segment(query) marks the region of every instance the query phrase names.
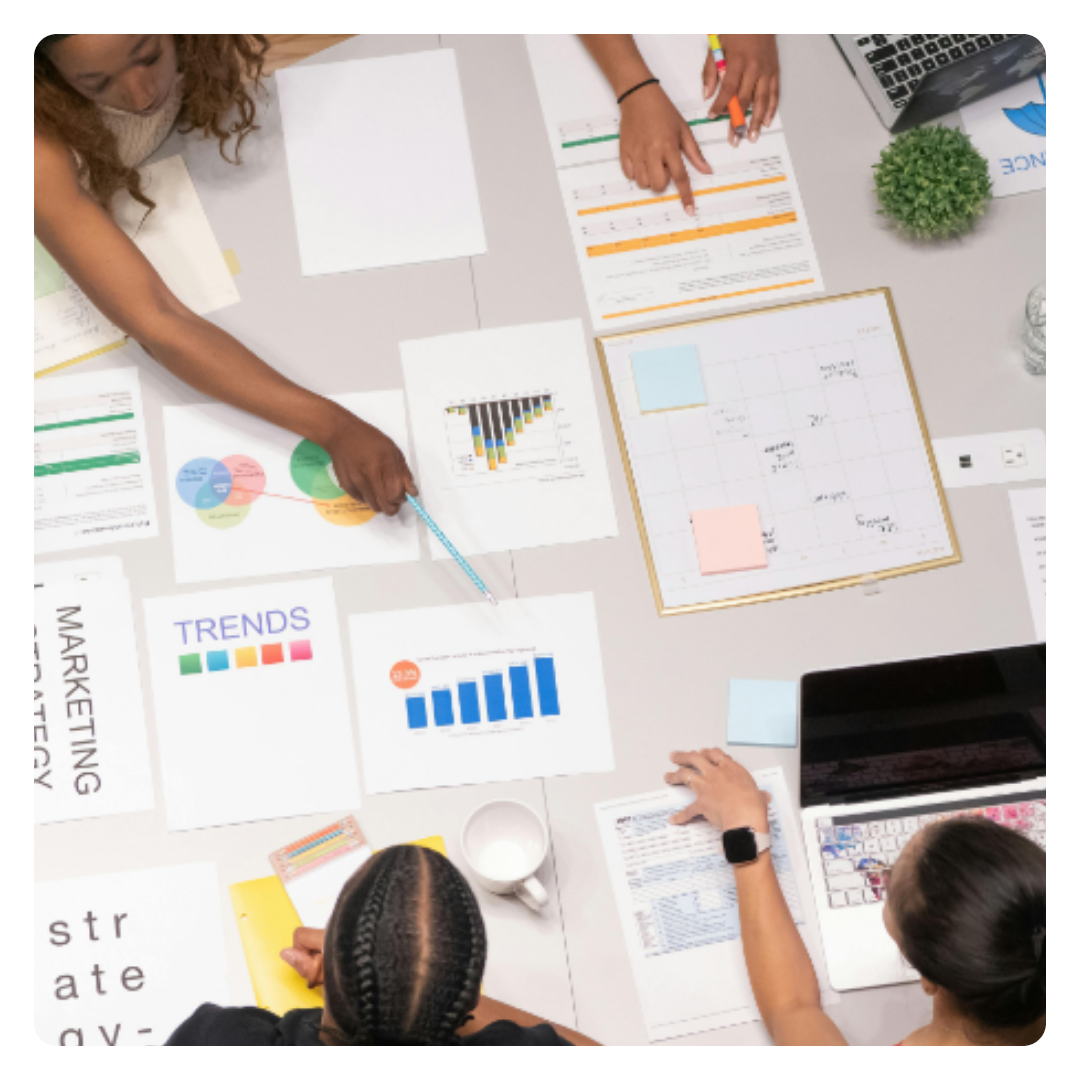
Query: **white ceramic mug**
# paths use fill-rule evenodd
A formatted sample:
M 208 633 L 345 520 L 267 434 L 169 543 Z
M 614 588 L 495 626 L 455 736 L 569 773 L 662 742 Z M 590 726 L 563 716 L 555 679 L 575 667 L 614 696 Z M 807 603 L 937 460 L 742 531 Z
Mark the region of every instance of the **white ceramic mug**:
M 496 894 L 513 894 L 534 911 L 538 911 L 548 900 L 547 892 L 535 876 L 546 857 L 549 847 L 548 833 L 543 821 L 530 807 L 517 801 L 497 800 L 482 805 L 469 816 L 462 830 L 461 845 L 465 860 L 483 887 Z

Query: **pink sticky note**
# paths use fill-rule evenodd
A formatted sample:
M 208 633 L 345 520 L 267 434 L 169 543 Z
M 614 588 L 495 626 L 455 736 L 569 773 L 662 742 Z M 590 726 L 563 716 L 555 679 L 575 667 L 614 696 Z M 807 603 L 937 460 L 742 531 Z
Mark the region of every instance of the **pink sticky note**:
M 732 507 L 716 508 L 692 512 L 691 517 L 701 573 L 705 575 L 743 570 L 766 568 L 768 564 L 762 534 L 758 508 L 753 504 Z

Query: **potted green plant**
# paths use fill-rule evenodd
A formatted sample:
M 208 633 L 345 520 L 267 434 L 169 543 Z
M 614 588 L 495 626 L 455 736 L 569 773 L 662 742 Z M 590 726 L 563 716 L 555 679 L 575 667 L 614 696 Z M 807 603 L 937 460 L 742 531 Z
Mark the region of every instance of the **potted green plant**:
M 948 127 L 937 125 L 912 129 L 896 138 L 894 142 L 883 150 L 879 161 L 874 165 L 875 189 L 880 206 L 879 213 L 893 220 L 902 233 L 918 239 L 940 239 L 966 234 L 984 212 L 991 197 L 991 183 L 987 161 L 975 148 L 966 134 Z

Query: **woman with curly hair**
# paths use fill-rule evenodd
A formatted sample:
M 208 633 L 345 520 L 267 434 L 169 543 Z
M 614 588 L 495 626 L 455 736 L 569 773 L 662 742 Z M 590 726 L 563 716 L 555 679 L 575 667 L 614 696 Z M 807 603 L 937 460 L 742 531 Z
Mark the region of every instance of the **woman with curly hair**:
M 294 384 L 221 329 L 194 314 L 176 299 L 144 256 L 110 216 L 111 198 L 122 188 L 151 211 L 154 205 L 142 190 L 137 167 L 163 142 L 175 123 L 218 139 L 223 157 L 238 165 L 240 145 L 257 128 L 255 94 L 259 87 L 267 45 L 264 35 L 76 35 L 45 36 L 35 49 L 35 236 L 103 314 L 167 369 L 197 389 L 313 441 L 330 452 L 339 484 L 352 496 L 381 512 L 393 515 L 416 488 L 402 453 L 387 436 L 340 406 Z
M 486 955 L 486 934 L 478 904 L 465 878 L 443 855 L 425 848 L 402 845 L 385 849 L 368 860 L 345 885 L 326 931 L 300 929 L 282 957 L 306 978 L 310 986 L 325 984 L 325 1009 L 294 1010 L 281 1018 L 263 1009 L 203 1005 L 168 1039 L 168 1045 L 520 1045 L 524 1046 L 595 1045 L 588 1037 L 480 995 Z

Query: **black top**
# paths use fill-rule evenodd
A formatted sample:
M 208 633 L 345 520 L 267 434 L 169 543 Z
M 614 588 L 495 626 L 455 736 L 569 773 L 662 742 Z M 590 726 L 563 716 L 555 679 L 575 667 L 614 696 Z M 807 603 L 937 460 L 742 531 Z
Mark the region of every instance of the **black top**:
M 318 1034 L 323 1012 L 319 1008 L 293 1010 L 280 1017 L 264 1009 L 253 1007 L 222 1007 L 205 1003 L 173 1033 L 165 1045 L 266 1045 L 322 1045 Z M 462 1039 L 463 1045 L 567 1046 L 572 1044 L 560 1037 L 548 1023 L 529 1028 L 501 1019 Z

